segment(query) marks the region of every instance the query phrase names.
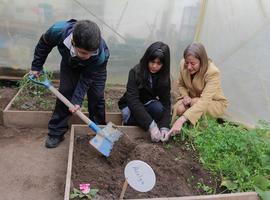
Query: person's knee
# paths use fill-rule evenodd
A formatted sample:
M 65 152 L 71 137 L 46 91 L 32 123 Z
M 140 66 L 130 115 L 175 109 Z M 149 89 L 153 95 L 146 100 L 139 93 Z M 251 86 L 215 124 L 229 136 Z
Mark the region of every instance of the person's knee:
M 158 121 L 162 118 L 164 110 L 164 108 L 160 101 L 154 101 L 150 103 L 147 107 L 147 109 L 150 115 L 157 121 Z

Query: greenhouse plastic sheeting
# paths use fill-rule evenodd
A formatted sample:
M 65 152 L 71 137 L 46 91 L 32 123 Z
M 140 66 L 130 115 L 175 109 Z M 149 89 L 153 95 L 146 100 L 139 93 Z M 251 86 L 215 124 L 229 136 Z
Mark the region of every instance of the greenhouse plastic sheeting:
M 68 20 L 72 18 L 79 19 L 89 19 L 95 21 L 101 28 L 102 34 L 110 49 L 111 55 L 108 65 L 108 82 L 116 83 L 125 83 L 127 79 L 129 69 L 138 63 L 148 46 L 155 41 L 162 41 L 168 44 L 171 49 L 171 54 L 172 72 L 178 71 L 179 62 L 184 48 L 193 40 L 199 15 L 200 4 L 200 0 L 135 0 L 59 0 L 55 1 L 51 0 L 42 1 L 34 0 L 2 0 L 0 3 L 0 63 L 1 68 L 10 67 L 14 69 L 29 69 L 32 61 L 34 48 L 44 30 L 45 31 L 56 21 Z M 48 58 L 44 66 L 48 69 L 54 71 L 59 71 L 59 67 L 60 57 L 55 48 Z
M 208 54 L 220 69 L 222 73 L 222 84 L 224 91 L 230 102 L 228 112 L 231 118 L 246 124 L 254 125 L 259 120 L 265 120 L 270 121 L 270 82 L 269 78 L 270 72 L 270 36 L 269 38 L 270 26 L 269 20 L 270 12 L 270 1 L 264 0 L 229 0 L 223 1 L 209 0 L 204 2 L 205 6 L 204 14 L 201 18 L 202 22 L 200 31 L 197 40 L 205 44 Z
M 224 91 L 230 102 L 228 112 L 230 118 L 244 123 L 253 125 L 260 119 L 270 121 L 270 82 L 268 78 L 270 74 L 270 39 L 269 35 L 270 27 L 269 21 L 270 11 L 270 1 L 264 0 L 228 0 L 224 1 L 212 0 L 126 0 L 60 0 L 56 1 L 20 0 L 2 0 L 0 4 L 0 26 L 0 68 L 9 67 L 16 69 L 29 69 L 32 60 L 34 48 L 41 34 L 57 20 L 67 20 L 72 18 L 93 20 L 100 26 L 102 33 L 111 51 L 111 57 L 108 64 L 108 83 L 125 83 L 130 68 L 137 64 L 148 46 L 153 42 L 158 40 L 167 43 L 171 50 L 171 73 L 175 81 L 178 77 L 179 64 L 184 48 L 194 40 L 202 42 L 206 47 L 209 56 L 221 70 L 222 84 Z M 44 66 L 53 71 L 58 71 L 60 58 L 55 48 Z

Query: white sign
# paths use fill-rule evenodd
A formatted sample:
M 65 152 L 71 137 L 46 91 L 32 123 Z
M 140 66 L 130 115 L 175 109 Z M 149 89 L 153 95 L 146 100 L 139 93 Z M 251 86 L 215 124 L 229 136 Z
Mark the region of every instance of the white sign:
M 140 192 L 146 192 L 151 190 L 154 186 L 156 181 L 156 177 L 154 172 L 152 168 L 146 163 L 142 161 L 138 160 L 136 160 L 129 162 L 126 166 L 124 172 L 125 177 L 129 185 L 134 189 Z

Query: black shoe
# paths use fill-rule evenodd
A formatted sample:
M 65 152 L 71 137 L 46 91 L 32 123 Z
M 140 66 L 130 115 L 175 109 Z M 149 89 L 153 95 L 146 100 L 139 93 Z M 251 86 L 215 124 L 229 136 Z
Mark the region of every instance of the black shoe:
M 48 148 L 54 148 L 58 146 L 64 139 L 64 136 L 56 137 L 48 136 L 47 140 L 46 138 L 45 146 Z

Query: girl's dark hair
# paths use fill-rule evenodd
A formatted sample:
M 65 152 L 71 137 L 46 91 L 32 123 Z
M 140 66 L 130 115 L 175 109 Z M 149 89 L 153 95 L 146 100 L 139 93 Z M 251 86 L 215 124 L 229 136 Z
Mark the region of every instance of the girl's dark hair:
M 143 83 L 147 83 L 150 73 L 148 68 L 149 62 L 154 60 L 158 57 L 163 65 L 158 74 L 160 74 L 160 83 L 164 84 L 168 84 L 168 80 L 170 83 L 170 52 L 169 47 L 167 44 L 158 41 L 150 45 L 143 56 L 140 61 L 140 72 L 142 76 L 142 81 Z
M 156 50 L 150 55 L 149 60 L 150 61 L 152 61 L 156 59 L 156 58 L 160 58 L 159 59 L 162 64 L 164 64 L 165 57 L 164 59 L 165 55 L 163 54 L 165 54 L 163 50 L 162 49 L 158 49 Z
M 98 49 L 100 44 L 101 38 L 101 33 L 99 28 L 97 24 L 89 20 L 79 20 L 81 21 L 77 21 L 74 27 L 73 32 L 73 41 L 75 46 L 79 48 L 90 51 L 94 51 Z

